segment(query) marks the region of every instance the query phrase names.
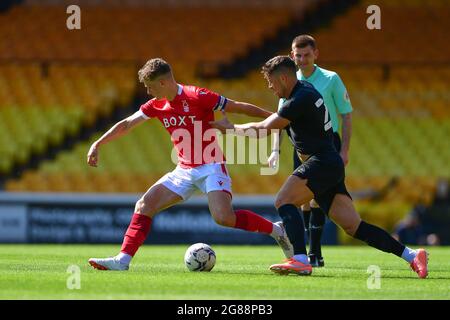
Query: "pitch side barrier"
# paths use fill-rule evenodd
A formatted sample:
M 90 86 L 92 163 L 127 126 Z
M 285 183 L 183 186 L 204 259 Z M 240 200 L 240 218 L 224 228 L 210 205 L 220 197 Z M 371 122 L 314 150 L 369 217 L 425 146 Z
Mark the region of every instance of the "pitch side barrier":
M 134 209 L 134 205 L 140 195 L 134 194 L 30 193 L 18 193 L 0 192 L 0 243 L 121 243 Z M 191 244 L 197 242 L 203 242 L 217 244 L 273 244 L 274 240 L 270 237 L 225 227 L 216 224 L 210 215 L 206 197 L 199 196 L 163 211 L 154 218 L 150 235 L 145 243 L 152 244 Z M 280 219 L 274 207 L 274 195 L 265 195 L 245 196 L 233 195 L 233 205 L 235 209 L 247 209 L 255 211 L 271 221 L 279 221 Z M 323 244 L 337 244 L 337 233 L 336 226 L 328 220 L 324 229 Z

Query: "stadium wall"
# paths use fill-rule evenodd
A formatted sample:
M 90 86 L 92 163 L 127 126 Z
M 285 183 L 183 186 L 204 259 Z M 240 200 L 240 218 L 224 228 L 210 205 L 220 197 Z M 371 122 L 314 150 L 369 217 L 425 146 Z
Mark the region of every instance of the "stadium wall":
M 121 243 L 125 231 L 128 226 L 135 202 L 140 195 L 128 194 L 83 194 L 61 193 L 12 193 L 2 192 L 0 196 L 0 243 Z M 274 240 L 269 237 L 217 225 L 211 217 L 205 197 L 194 197 L 188 201 L 165 210 L 155 217 L 152 227 L 152 231 L 146 242 L 150 244 L 188 244 L 198 242 L 205 242 L 215 244 L 273 244 Z M 233 200 L 234 208 L 251 209 L 272 221 L 276 221 L 280 219 L 273 205 L 274 201 L 273 196 L 235 196 Z M 323 244 L 337 244 L 337 228 L 332 222 L 326 221 L 323 237 Z

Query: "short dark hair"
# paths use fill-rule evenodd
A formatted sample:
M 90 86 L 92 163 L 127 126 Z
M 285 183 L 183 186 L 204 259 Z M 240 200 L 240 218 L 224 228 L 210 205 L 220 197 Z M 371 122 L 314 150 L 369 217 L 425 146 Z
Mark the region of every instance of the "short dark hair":
M 139 81 L 143 83 L 145 79 L 151 81 L 162 75 L 164 75 L 172 72 L 171 66 L 164 60 L 160 58 L 155 58 L 146 62 L 144 66 L 138 71 Z
M 266 77 L 275 73 L 276 72 L 285 72 L 290 73 L 295 76 L 296 72 L 296 66 L 294 61 L 288 56 L 277 56 L 273 58 L 272 58 L 266 62 L 263 66 L 261 71 L 264 75 Z
M 304 35 L 300 35 L 294 38 L 292 42 L 292 47 L 299 48 L 304 48 L 308 46 L 310 46 L 314 49 L 316 49 L 316 41 L 312 36 L 305 34 Z

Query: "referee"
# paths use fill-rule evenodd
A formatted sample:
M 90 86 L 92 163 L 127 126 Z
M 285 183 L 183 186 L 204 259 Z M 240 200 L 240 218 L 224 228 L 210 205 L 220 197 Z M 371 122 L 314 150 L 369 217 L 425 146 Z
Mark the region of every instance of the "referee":
M 319 92 L 323 97 L 330 116 L 333 130 L 333 137 L 335 146 L 346 166 L 350 158 L 348 156 L 352 127 L 352 106 L 345 86 L 337 73 L 319 67 L 315 62 L 319 54 L 315 39 L 309 35 L 300 35 L 293 39 L 292 46 L 291 57 L 295 62 L 298 69 L 297 74 L 298 79 L 311 83 Z M 310 204 L 306 204 L 301 207 L 303 214 L 306 232 L 309 237 L 310 250 L 308 255 L 310 262 L 313 267 L 320 267 L 324 266 L 324 262 L 321 250 L 321 238 L 323 227 L 325 223 L 325 215 L 314 200 Z M 269 161 L 269 166 L 276 166 L 278 161 L 280 149 L 279 148 L 280 139 L 277 135 L 274 140 L 274 145 Z M 294 169 L 298 168 L 302 163 L 294 149 L 293 157 Z M 340 122 L 339 122 L 338 113 L 341 117 L 342 125 L 342 142 L 339 133 Z M 280 108 L 285 99 L 280 99 L 278 108 Z

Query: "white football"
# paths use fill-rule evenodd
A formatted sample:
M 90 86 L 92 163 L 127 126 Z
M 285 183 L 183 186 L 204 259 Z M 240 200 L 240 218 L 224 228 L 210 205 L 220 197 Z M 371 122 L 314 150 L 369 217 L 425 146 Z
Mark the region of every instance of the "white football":
M 190 246 L 186 251 L 184 259 L 186 267 L 191 271 L 211 271 L 215 264 L 216 260 L 216 256 L 214 251 L 209 245 L 202 243 L 197 243 Z

